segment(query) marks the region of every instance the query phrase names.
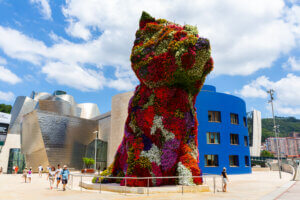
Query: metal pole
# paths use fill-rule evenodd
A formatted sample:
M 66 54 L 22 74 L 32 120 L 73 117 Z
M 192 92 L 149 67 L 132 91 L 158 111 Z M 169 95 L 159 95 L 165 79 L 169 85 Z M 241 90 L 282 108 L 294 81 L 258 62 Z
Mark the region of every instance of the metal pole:
M 98 131 L 93 132 L 96 133 L 95 146 L 95 156 L 94 154 L 95 160 L 94 169 L 96 173 L 96 160 L 97 156 L 96 158 L 97 154 L 97 145 L 98 135 Z
M 100 178 L 100 193 L 102 192 L 101 189 L 102 191 L 101 185 L 101 181 L 102 183 L 101 175 Z
M 83 187 L 82 182 L 82 174 L 81 177 L 81 193 L 82 191 L 82 185 Z
M 147 196 L 149 196 L 149 177 L 147 180 Z
M 215 176 L 213 176 L 213 180 L 214 190 L 214 194 L 216 191 L 216 185 Z
M 127 180 L 125 176 L 125 191 L 124 192 L 126 196 L 126 190 Z
M 266 92 L 270 94 L 270 98 L 269 103 L 271 103 L 272 112 L 273 120 L 274 130 L 276 142 L 277 150 L 277 158 L 278 162 L 279 174 L 280 180 L 281 178 L 281 170 L 280 165 L 281 167 L 280 162 L 280 151 L 279 142 L 279 138 L 277 130 L 277 126 L 276 125 L 274 111 L 273 104 L 274 96 L 273 98 L 274 91 L 275 90 L 271 89 L 270 90 Z

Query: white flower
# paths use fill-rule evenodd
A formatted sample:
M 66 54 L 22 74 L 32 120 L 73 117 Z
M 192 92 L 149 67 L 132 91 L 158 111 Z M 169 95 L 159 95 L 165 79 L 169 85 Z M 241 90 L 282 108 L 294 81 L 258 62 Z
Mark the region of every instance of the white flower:
M 175 135 L 171 132 L 167 131 L 164 127 L 162 120 L 162 116 L 159 116 L 155 115 L 154 117 L 153 124 L 151 128 L 151 130 L 150 134 L 153 135 L 154 135 L 157 129 L 159 128 L 162 132 L 163 136 L 165 137 L 165 141 L 167 141 L 175 138 Z
M 191 171 L 187 168 L 180 162 L 179 161 L 177 169 L 179 177 L 180 176 L 184 176 L 180 178 L 179 179 L 179 184 L 182 185 L 186 185 L 191 186 L 195 185 L 193 181 L 192 175 Z
M 153 143 L 151 149 L 147 151 L 143 151 L 141 152 L 140 157 L 144 157 L 148 158 L 150 162 L 155 162 L 158 166 L 161 165 L 161 154 L 162 154 L 158 147 L 154 144 Z

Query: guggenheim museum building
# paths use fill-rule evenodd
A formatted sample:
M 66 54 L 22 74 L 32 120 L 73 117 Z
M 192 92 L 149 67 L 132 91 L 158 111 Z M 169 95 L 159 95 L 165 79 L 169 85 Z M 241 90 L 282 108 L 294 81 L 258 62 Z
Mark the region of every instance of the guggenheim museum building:
M 35 172 L 40 164 L 44 166 L 44 170 L 49 165 L 66 164 L 72 169 L 80 170 L 84 167 L 82 157 L 89 157 L 94 158 L 95 152 L 95 141 L 97 141 L 96 163 L 98 168 L 103 169 L 110 165 L 113 161 L 115 154 L 124 134 L 124 127 L 127 116 L 127 111 L 129 100 L 133 96 L 133 92 L 128 92 L 115 95 L 112 99 L 110 112 L 101 114 L 96 103 L 83 103 L 77 104 L 75 98 L 63 91 L 56 91 L 52 94 L 41 92 L 32 92 L 31 97 L 23 96 L 17 97 L 13 106 L 6 139 L 0 153 L 0 166 L 2 166 L 4 173 L 11 173 L 12 166 L 18 165 L 21 171 L 25 166 L 32 167 Z M 205 85 L 197 97 L 196 106 L 199 124 L 198 131 L 199 166 L 204 173 L 219 174 L 224 166 L 227 168 L 229 173 L 251 173 L 251 169 L 249 145 L 249 140 L 246 117 L 246 106 L 243 100 L 235 96 L 216 92 L 216 87 Z

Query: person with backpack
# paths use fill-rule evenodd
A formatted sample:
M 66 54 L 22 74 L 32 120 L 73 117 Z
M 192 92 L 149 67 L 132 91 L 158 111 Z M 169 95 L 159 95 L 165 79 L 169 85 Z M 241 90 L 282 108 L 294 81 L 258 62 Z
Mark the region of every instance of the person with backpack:
M 61 174 L 60 176 L 62 181 L 63 187 L 63 191 L 67 190 L 66 189 L 66 185 L 68 182 L 69 176 L 70 178 L 70 173 L 68 169 L 67 170 L 67 165 L 64 165 L 63 168 L 62 172 L 61 170 Z

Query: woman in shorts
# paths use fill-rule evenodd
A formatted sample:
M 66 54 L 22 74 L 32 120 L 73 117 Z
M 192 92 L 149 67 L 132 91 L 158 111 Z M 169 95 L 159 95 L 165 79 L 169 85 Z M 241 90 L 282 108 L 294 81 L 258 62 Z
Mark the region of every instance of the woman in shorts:
M 224 166 L 222 173 L 221 173 L 223 185 L 223 186 L 222 190 L 223 188 L 223 192 L 227 192 L 227 188 L 228 178 L 226 170 L 226 169 Z
M 23 177 L 25 181 L 26 184 L 27 178 L 27 174 L 28 170 L 26 166 L 25 169 L 23 171 Z
M 53 186 L 55 178 L 56 173 L 55 168 L 53 165 L 49 170 L 48 175 L 48 179 L 50 183 L 50 188 L 52 191 L 53 187 Z
M 29 183 L 31 183 L 32 173 L 32 167 L 30 167 L 29 171 L 27 173 L 27 177 L 29 181 Z

